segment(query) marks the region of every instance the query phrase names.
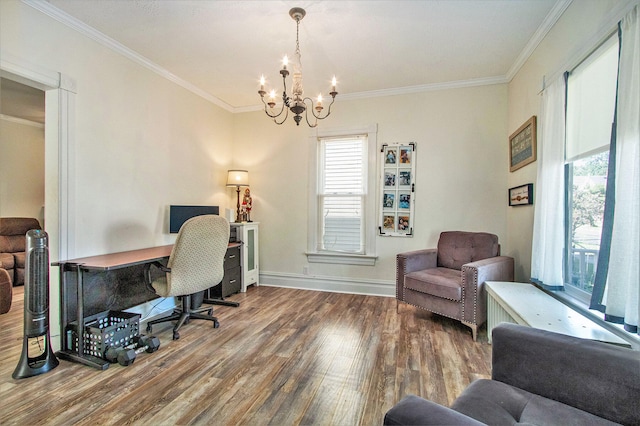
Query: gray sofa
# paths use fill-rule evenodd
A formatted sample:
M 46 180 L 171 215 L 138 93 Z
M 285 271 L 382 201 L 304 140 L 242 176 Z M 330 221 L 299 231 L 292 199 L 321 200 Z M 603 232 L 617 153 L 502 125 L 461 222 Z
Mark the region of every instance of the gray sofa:
M 608 425 L 613 424 L 640 425 L 640 352 L 612 345 L 572 337 L 518 325 L 502 323 L 493 329 L 492 368 L 492 378 L 476 380 L 468 386 L 449 408 L 437 404 L 413 395 L 407 396 L 387 412 L 384 419 L 384 425 L 512 425 L 516 424 L 539 425 Z

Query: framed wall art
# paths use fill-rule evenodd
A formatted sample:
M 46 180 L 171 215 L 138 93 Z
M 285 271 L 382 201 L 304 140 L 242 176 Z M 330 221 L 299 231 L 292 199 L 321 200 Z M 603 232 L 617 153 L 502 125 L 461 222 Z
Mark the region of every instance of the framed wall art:
M 381 236 L 413 236 L 413 224 L 415 200 L 415 154 L 416 146 L 415 142 L 405 143 L 383 144 L 380 151 L 381 177 L 379 204 L 380 211 L 378 229 Z
M 533 116 L 516 130 L 509 138 L 510 172 L 512 172 L 529 164 L 536 161 L 536 124 L 536 116 Z
M 533 204 L 533 183 L 527 184 L 515 187 L 509 189 L 509 206 L 516 206 L 529 205 Z

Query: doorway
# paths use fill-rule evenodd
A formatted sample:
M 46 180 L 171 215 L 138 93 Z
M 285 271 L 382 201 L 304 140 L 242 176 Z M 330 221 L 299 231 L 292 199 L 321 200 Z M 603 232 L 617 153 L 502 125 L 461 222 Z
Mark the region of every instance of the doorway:
M 44 205 L 46 205 L 43 216 L 44 227 L 49 237 L 49 248 L 50 262 L 69 258 L 72 254 L 73 228 L 73 209 L 69 208 L 69 190 L 73 167 L 68 155 L 73 149 L 72 143 L 74 132 L 73 122 L 75 101 L 74 80 L 57 72 L 44 69 L 15 57 L 5 55 L 0 61 L 0 77 L 45 92 L 44 141 Z M 60 298 L 60 288 L 57 270 L 53 269 L 50 273 L 50 328 L 53 350 L 60 350 L 60 318 L 59 314 Z

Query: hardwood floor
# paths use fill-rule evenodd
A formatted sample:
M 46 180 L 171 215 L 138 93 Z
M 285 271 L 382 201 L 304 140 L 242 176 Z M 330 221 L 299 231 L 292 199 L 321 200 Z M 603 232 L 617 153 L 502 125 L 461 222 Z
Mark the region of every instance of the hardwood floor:
M 116 363 L 103 372 L 62 360 L 57 368 L 39 376 L 18 380 L 10 378 L 20 358 L 23 331 L 23 290 L 16 287 L 11 312 L 0 316 L 0 424 L 108 425 L 113 424 L 167 425 L 171 424 L 262 425 L 380 425 L 386 411 L 406 394 L 414 393 L 447 406 L 473 379 L 490 375 L 490 347 L 486 340 L 486 332 L 481 332 L 477 343 L 472 341 L 470 330 L 459 323 L 403 304 L 397 313 L 395 299 L 379 297 L 309 291 L 260 286 L 229 298 L 241 302 L 240 308 L 216 306 L 214 311 L 222 326 L 214 330 L 209 322 L 192 321 L 181 329 L 181 340 L 171 341 L 171 324 L 154 325 L 154 333 L 163 343 L 158 352 L 139 356 L 133 365 L 124 368 Z

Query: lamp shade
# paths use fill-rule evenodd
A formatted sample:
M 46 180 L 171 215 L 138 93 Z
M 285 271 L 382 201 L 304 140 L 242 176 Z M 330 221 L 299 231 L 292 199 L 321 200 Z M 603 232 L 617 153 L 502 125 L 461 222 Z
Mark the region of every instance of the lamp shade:
M 226 186 L 230 187 L 237 186 L 237 187 L 242 186 L 249 186 L 249 178 L 248 171 L 244 170 L 228 170 L 227 182 Z

